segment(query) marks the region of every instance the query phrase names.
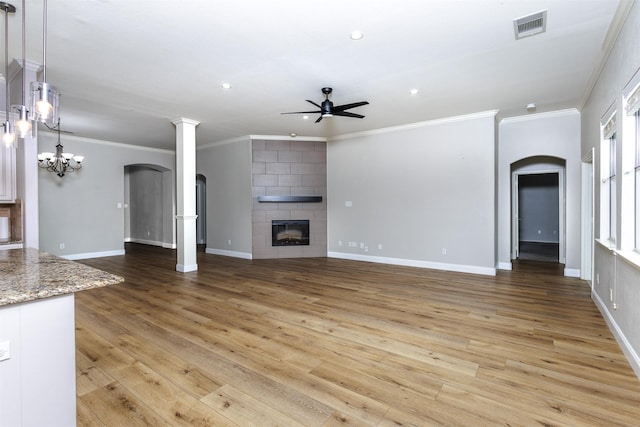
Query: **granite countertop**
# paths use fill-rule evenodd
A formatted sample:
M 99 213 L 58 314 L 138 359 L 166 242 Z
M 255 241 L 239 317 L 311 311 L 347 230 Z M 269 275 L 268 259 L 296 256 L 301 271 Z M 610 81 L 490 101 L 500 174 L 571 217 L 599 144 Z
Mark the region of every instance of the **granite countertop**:
M 61 258 L 35 249 L 29 248 L 25 249 L 12 249 L 0 251 L 0 307 L 6 305 L 32 301 L 115 284 L 122 282 L 123 278 L 79 263 Z

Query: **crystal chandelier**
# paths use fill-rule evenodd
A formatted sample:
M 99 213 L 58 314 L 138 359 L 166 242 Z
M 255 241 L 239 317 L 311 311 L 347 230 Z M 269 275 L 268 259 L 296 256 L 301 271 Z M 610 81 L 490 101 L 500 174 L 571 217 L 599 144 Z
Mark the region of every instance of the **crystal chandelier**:
M 58 140 L 55 153 L 49 152 L 43 152 L 38 155 L 38 165 L 43 168 L 45 168 L 49 171 L 54 173 L 61 178 L 67 173 L 69 173 L 81 168 L 84 157 L 63 151 L 64 148 L 60 140 L 60 135 L 61 131 L 59 117 L 57 123 L 54 127 L 48 129 L 57 130 Z

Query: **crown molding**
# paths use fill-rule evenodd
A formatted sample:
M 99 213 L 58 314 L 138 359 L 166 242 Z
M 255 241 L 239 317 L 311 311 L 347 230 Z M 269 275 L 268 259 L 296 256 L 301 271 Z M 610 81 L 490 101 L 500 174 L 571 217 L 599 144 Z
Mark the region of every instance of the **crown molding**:
M 97 145 L 103 145 L 121 148 L 143 151 L 167 154 L 175 155 L 175 150 L 171 150 L 155 148 L 110 141 L 96 139 L 85 137 L 66 134 L 63 134 L 62 138 L 67 141 L 84 142 Z M 46 131 L 38 130 L 38 134 L 49 135 L 54 138 L 57 138 L 57 132 L 51 131 Z
M 195 150 L 199 150 L 214 147 L 231 144 L 242 142 L 246 142 L 250 141 L 250 136 L 248 135 L 244 135 L 246 136 L 237 137 L 219 141 L 207 143 L 207 144 L 197 146 Z
M 482 112 L 431 120 L 402 125 L 389 127 L 366 131 L 334 136 L 328 139 L 330 141 L 335 141 L 355 138 L 375 135 L 419 128 L 451 123 L 476 119 L 480 118 L 495 117 L 499 110 L 490 110 Z
M 525 115 L 521 116 L 517 116 L 505 118 L 500 120 L 499 124 L 506 124 L 511 123 L 528 121 L 541 119 L 545 118 L 549 118 L 565 116 L 576 114 L 580 114 L 579 110 L 575 108 L 571 108 L 569 109 L 559 110 Z
M 328 138 L 324 137 L 319 137 L 303 136 L 295 135 L 297 136 L 285 135 L 248 135 L 252 140 L 257 139 L 263 140 L 294 141 L 319 142 L 326 142 Z

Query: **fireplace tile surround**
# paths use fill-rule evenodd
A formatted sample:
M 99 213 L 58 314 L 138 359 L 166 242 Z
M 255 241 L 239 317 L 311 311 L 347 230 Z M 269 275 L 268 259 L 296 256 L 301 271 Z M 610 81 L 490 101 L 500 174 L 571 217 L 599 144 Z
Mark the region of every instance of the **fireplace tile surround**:
M 253 199 L 252 218 L 252 258 L 257 259 L 307 257 L 323 257 L 327 255 L 326 164 L 326 141 L 286 140 L 266 140 L 254 139 L 252 143 L 252 195 Z M 272 246 L 272 224 L 273 220 L 309 220 L 309 245 L 287 246 Z M 321 202 L 262 202 L 257 199 L 261 196 L 322 196 Z

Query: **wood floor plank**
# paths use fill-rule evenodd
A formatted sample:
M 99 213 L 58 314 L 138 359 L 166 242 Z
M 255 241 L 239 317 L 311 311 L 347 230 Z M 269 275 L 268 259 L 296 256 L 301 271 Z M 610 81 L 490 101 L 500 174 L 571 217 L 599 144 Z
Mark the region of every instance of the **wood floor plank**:
M 116 382 L 81 396 L 80 399 L 86 407 L 90 409 L 97 419 L 103 424 L 109 426 L 166 426 L 171 425 L 159 417 L 155 411 Z
M 561 265 L 516 261 L 513 271 L 498 273 L 496 277 L 324 258 L 249 260 L 198 253 L 198 272 L 175 272 L 175 251 L 136 244 L 126 244 L 127 255 L 81 261 L 126 278 L 124 284 L 82 292 L 76 295 L 76 332 L 78 387 L 78 425 L 163 425 L 244 426 L 248 425 L 367 426 L 604 425 L 634 425 L 640 418 L 640 384 L 590 297 L 590 288 L 579 279 L 563 277 Z
M 251 425 L 268 427 L 273 426 L 283 426 L 302 427 L 304 424 L 299 423 L 256 399 L 235 389 L 227 384 L 217 390 L 202 398 L 201 401 L 242 425 Z

